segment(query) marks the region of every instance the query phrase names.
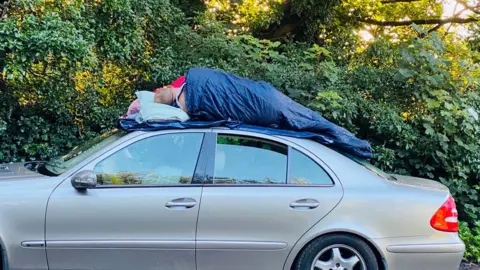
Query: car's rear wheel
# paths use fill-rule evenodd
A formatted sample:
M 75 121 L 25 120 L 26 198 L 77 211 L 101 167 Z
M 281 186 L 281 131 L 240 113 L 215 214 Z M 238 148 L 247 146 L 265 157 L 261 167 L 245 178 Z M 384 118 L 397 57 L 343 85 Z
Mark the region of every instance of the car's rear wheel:
M 378 270 L 378 263 L 375 254 L 368 244 L 367 244 L 356 236 L 335 234 L 336 235 L 328 235 L 317 238 L 307 245 L 301 253 L 296 262 L 294 270 Z

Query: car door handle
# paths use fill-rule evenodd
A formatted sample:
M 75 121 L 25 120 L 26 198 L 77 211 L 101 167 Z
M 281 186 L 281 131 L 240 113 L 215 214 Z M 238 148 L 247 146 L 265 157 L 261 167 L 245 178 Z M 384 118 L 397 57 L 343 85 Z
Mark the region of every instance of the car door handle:
M 191 208 L 195 206 L 197 202 L 194 199 L 190 198 L 178 198 L 180 199 L 175 199 L 168 202 L 167 202 L 165 206 L 168 208 L 175 209 L 186 209 Z
M 312 209 L 316 208 L 320 205 L 318 201 L 313 199 L 302 199 L 291 203 L 290 206 L 291 208 L 296 209 L 306 209 L 304 208 Z

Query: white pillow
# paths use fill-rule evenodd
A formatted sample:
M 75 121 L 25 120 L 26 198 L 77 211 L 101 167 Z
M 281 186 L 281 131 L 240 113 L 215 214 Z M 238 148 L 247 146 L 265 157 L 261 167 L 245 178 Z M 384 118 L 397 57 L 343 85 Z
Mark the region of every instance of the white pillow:
M 154 102 L 154 93 L 149 91 L 137 91 L 136 95 L 139 100 L 140 104 L 140 109 L 139 116 L 137 119 L 138 122 L 155 121 L 178 121 L 183 122 L 189 120 L 189 116 L 181 109 L 168 105 Z

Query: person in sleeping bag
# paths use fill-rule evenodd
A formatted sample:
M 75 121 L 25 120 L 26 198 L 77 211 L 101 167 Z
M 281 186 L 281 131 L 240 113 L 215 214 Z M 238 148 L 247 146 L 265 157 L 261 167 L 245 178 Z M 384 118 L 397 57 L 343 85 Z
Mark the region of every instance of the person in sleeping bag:
M 345 129 L 330 122 L 314 111 L 297 103 L 266 82 L 262 81 L 255 81 L 216 69 L 195 67 L 188 70 L 184 82 L 180 87 L 162 88 L 155 93 L 154 102 L 166 104 L 183 109 L 189 116 L 191 120 L 207 121 L 230 120 L 246 124 L 271 128 L 298 131 L 305 131 L 319 134 L 324 138 L 323 143 L 331 145 L 363 158 L 372 158 L 372 149 L 369 143 L 356 137 Z

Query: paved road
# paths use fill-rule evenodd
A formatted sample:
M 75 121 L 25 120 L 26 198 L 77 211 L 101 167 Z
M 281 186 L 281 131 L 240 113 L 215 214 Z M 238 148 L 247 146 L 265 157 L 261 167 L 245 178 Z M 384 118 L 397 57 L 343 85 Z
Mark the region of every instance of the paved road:
M 480 265 L 476 264 L 470 264 L 462 263 L 460 266 L 459 270 L 480 270 Z

